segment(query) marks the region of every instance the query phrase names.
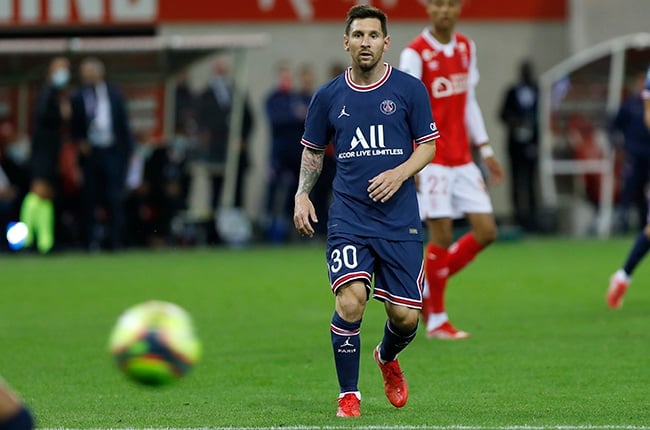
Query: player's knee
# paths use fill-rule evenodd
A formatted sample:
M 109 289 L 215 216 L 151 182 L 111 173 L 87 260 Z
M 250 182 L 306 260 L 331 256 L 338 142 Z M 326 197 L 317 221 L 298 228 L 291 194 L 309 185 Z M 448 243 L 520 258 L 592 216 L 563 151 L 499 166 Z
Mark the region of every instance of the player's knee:
M 367 293 L 364 286 L 361 288 L 350 286 L 340 288 L 336 295 L 336 309 L 339 314 L 344 320 L 352 322 L 361 319 L 365 309 L 365 305 L 367 301 Z
M 415 310 L 412 311 L 414 312 L 409 312 L 405 318 L 404 318 L 401 329 L 404 331 L 411 331 L 417 328 L 419 322 L 419 318 L 420 312 Z
M 498 236 L 498 232 L 497 228 L 495 224 L 491 224 L 480 229 L 474 232 L 477 241 L 484 247 L 492 243 L 496 240 Z
M 360 320 L 362 318 L 365 308 L 364 304 L 359 303 L 358 301 L 352 300 L 347 301 L 343 300 L 338 302 L 336 310 L 339 314 L 345 321 L 352 322 Z
M 420 311 L 415 309 L 405 308 L 400 312 L 394 312 L 389 317 L 391 322 L 396 328 L 402 332 L 410 332 L 414 330 L 418 326 Z

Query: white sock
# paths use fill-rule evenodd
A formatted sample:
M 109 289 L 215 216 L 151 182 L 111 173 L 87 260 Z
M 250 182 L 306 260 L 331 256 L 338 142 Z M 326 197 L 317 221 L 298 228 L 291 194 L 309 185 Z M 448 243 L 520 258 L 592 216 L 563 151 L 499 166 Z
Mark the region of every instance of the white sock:
M 448 317 L 445 311 L 444 313 L 430 313 L 429 316 L 427 323 L 427 331 L 436 329 L 437 328 L 444 323 L 448 321 Z
M 614 274 L 614 277 L 619 280 L 621 280 L 627 283 L 630 283 L 631 279 L 629 275 L 621 268 Z
M 339 397 L 339 399 L 343 397 L 347 394 L 351 393 L 355 395 L 359 401 L 360 399 L 361 401 L 361 395 L 360 391 L 356 391 L 354 392 L 350 392 L 340 393 L 338 399 Z

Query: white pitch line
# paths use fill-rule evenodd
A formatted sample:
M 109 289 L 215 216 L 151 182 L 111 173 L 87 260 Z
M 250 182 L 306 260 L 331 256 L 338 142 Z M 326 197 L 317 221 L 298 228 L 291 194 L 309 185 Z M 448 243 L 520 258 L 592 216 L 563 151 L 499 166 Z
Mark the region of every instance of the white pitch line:
M 347 429 L 357 427 L 370 430 L 650 430 L 650 426 L 626 425 L 555 425 L 543 426 L 523 425 L 489 426 L 455 425 L 440 426 L 413 425 L 407 426 L 357 425 L 353 426 L 292 426 L 270 427 L 213 427 L 191 428 L 145 428 L 140 430 L 336 430 Z M 43 428 L 40 430 L 81 430 L 79 429 L 60 427 L 53 428 Z M 116 428 L 115 430 L 134 430 L 137 428 Z M 103 429 L 96 428 L 87 430 L 112 430 L 114 429 Z

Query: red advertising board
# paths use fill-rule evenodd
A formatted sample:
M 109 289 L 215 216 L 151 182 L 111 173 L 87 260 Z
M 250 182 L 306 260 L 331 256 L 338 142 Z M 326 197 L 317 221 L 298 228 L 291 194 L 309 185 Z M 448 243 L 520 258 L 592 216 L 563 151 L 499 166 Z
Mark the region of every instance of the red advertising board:
M 160 18 L 162 22 L 197 21 L 262 21 L 266 22 L 281 21 L 341 21 L 350 7 L 359 3 L 368 3 L 380 8 L 388 14 L 390 20 L 422 20 L 427 18 L 424 9 L 424 0 L 271 0 L 238 0 L 234 1 L 196 0 L 185 0 L 181 9 L 171 0 L 162 0 L 160 4 Z M 566 18 L 567 0 L 465 0 L 463 19 L 482 20 L 498 20 L 502 19 L 513 20 L 540 20 L 544 19 L 561 20 Z
M 391 21 L 426 19 L 423 7 L 423 0 L 182 0 L 0 0 L 0 28 L 31 27 L 35 28 L 80 25 L 90 26 L 127 25 L 153 25 L 171 23 L 242 22 L 297 22 L 341 21 L 350 7 L 358 3 L 369 3 L 382 9 L 388 14 Z M 464 0 L 463 20 L 564 20 L 567 14 L 567 0 Z

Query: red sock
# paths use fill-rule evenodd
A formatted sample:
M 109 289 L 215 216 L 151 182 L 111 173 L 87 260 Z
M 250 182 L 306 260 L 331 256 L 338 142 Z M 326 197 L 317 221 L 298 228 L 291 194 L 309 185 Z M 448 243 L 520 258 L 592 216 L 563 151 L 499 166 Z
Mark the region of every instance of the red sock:
M 433 313 L 440 313 L 445 312 L 444 301 L 444 295 L 448 273 L 448 253 L 447 249 L 438 246 L 430 243 L 427 246 L 425 256 L 425 273 L 429 289 L 429 296 L 425 300 L 424 310 Z
M 459 271 L 472 261 L 475 257 L 483 248 L 483 247 L 476 239 L 473 233 L 469 232 L 462 236 L 458 241 L 451 245 L 449 249 L 448 260 L 449 276 L 451 276 Z

